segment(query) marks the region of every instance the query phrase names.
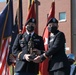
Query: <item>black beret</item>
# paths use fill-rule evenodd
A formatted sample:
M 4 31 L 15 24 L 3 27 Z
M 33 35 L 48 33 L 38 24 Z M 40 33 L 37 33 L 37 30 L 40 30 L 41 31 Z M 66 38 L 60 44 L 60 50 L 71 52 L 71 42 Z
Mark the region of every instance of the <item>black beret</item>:
M 48 21 L 47 25 L 50 23 L 58 23 L 58 20 L 56 18 L 52 18 Z
M 28 19 L 30 20 L 27 20 L 26 24 L 24 25 L 26 25 L 31 22 L 31 23 L 35 23 L 36 25 L 36 19 L 32 18 Z

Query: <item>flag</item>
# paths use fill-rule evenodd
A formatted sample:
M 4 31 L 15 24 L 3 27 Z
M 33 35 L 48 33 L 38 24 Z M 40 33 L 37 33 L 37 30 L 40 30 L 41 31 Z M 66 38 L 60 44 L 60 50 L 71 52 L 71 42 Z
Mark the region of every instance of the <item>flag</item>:
M 12 30 L 12 34 L 11 39 L 9 45 L 9 51 L 7 59 L 7 63 L 10 67 L 10 65 L 13 67 L 15 63 L 15 58 L 12 54 L 12 47 L 15 39 L 18 33 L 18 26 L 17 25 L 13 25 Z
M 7 50 L 9 50 L 8 45 L 9 44 L 8 39 L 4 39 L 3 41 L 2 39 L 2 46 L 1 53 L 3 54 L 1 54 L 0 67 L 0 75 L 11 75 L 10 72 L 9 66 L 8 66 L 6 62 L 8 54 L 9 51 Z
M 28 14 L 26 20 L 26 21 L 31 18 L 35 18 L 36 20 L 36 15 L 35 8 L 35 4 L 34 0 L 32 0 L 32 3 L 30 8 L 28 12 Z
M 11 70 L 10 70 L 12 75 L 14 75 L 14 68 L 16 63 L 16 57 L 12 54 L 12 46 L 13 46 L 14 41 L 18 33 L 19 33 L 19 29 L 22 29 L 22 6 L 21 5 L 23 4 L 20 4 L 20 1 L 21 1 L 21 3 L 23 2 L 21 0 L 18 0 L 18 8 L 17 7 L 16 16 L 15 16 L 15 20 L 12 27 L 12 36 L 11 36 L 10 45 L 9 45 L 9 53 L 7 58 L 7 62 L 8 64 L 11 67 Z M 21 7 L 20 7 L 21 6 Z M 20 12 L 21 11 L 21 12 Z
M 12 32 L 11 35 L 11 37 L 9 39 L 9 50 L 7 58 L 7 63 L 9 66 L 10 58 L 9 60 L 10 48 L 10 44 L 12 36 Z M 12 11 L 11 9 L 12 13 L 10 14 L 13 14 L 13 1 L 12 0 L 6 0 L 6 4 L 10 1 L 11 1 L 11 3 Z M 13 15 L 12 17 L 12 28 L 13 26 Z M 12 30 L 11 29 L 11 31 L 12 31 Z
M 17 20 L 18 30 L 22 30 L 23 22 L 23 16 L 22 12 L 23 14 L 22 9 L 22 0 L 18 0 L 18 8 L 16 14 Z
M 22 18 L 22 0 L 18 0 L 18 7 L 16 13 L 15 22 L 12 28 L 12 36 L 10 44 L 10 48 L 8 49 L 10 49 L 7 61 L 8 63 L 8 65 L 14 65 L 15 63 L 15 58 L 12 54 L 12 48 L 14 41 L 16 37 L 19 32 L 19 30 L 22 30 L 23 19 Z
M 35 8 L 35 4 L 34 0 L 32 0 L 32 3 L 28 11 L 28 14 L 26 18 L 26 23 L 28 19 L 29 20 L 31 18 L 35 18 L 36 20 L 36 15 Z M 24 25 L 22 33 L 24 33 L 26 29 L 26 27 Z
M 10 75 L 9 67 L 8 66 L 6 62 L 7 62 L 7 58 L 9 50 L 9 36 L 13 35 L 12 34 L 12 30 L 13 20 L 13 14 L 12 10 L 13 12 L 12 7 L 12 0 L 10 0 L 6 5 L 4 9 L 0 14 L 0 45 L 1 43 L 0 48 L 0 75 Z
M 32 2 L 32 0 L 29 0 L 28 5 L 28 12 L 29 12 Z M 26 27 L 24 25 L 23 28 L 22 32 L 23 34 L 26 30 Z
M 48 70 L 48 59 L 47 59 L 41 63 L 40 66 L 40 75 L 49 75 Z M 47 25 L 46 26 L 43 33 L 43 37 L 45 50 L 46 52 L 48 49 L 48 40 L 49 34 L 48 30 Z M 55 16 L 55 2 L 53 0 L 52 4 L 48 17 L 47 21 L 49 21 L 49 19 Z
M 13 16 L 12 13 L 12 9 L 9 8 L 11 4 L 12 3 L 8 3 L 4 9 L 0 14 L 0 41 L 1 41 L 2 38 L 10 36 L 12 31 L 11 32 L 12 28 L 11 26 L 13 26 L 9 24 L 13 24 L 13 22 L 11 22 L 12 18 L 11 16 L 10 18 L 10 15 Z M 10 0 L 10 1 L 11 1 L 12 0 Z M 11 11 L 10 12 L 10 10 L 11 10 Z M 10 20 L 10 21 L 9 22 L 9 20 Z M 6 34 L 6 32 L 7 32 L 7 33 Z M 2 42 L 0 42 L 0 43 L 1 43 Z

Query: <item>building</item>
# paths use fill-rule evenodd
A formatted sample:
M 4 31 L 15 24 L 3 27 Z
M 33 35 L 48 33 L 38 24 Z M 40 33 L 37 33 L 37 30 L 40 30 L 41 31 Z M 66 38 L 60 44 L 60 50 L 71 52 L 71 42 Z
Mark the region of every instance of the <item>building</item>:
M 76 28 L 75 30 L 76 26 L 75 23 L 76 25 L 76 0 L 55 0 L 55 17 L 58 19 L 59 23 L 59 29 L 65 33 L 66 39 L 66 53 L 71 53 L 71 52 L 75 54 L 76 56 L 76 49 L 75 51 L 76 47 L 75 44 L 76 46 Z M 47 21 L 47 17 L 50 10 L 51 4 L 53 0 L 48 0 L 50 1 L 46 0 L 35 0 L 36 7 L 36 11 L 38 24 L 38 34 L 41 35 L 43 34 L 44 27 L 46 26 Z M 28 11 L 28 4 L 29 0 L 22 0 L 23 4 L 23 25 L 25 25 L 27 13 Z M 14 19 L 15 17 L 18 3 L 18 0 L 13 0 L 14 12 Z M 3 9 L 6 3 L 4 2 L 0 2 L 0 11 Z

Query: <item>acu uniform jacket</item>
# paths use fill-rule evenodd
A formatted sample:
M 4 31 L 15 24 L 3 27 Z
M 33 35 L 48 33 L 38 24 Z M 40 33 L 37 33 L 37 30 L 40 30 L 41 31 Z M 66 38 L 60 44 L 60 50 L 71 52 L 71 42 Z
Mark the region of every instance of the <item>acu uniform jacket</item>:
M 25 32 L 23 35 L 20 34 L 18 34 L 15 40 L 13 47 L 12 47 L 12 52 L 14 56 L 16 56 L 17 58 L 16 58 L 16 67 L 15 67 L 15 70 L 16 72 L 29 72 L 29 73 L 36 73 L 37 74 L 39 72 L 39 64 L 38 63 L 35 63 L 31 61 L 29 62 L 23 59 L 24 54 L 28 54 L 28 34 Z M 34 48 L 38 49 L 38 50 L 41 50 L 42 53 L 44 49 L 44 43 L 43 43 L 43 40 L 42 37 L 36 34 L 35 33 L 32 35 L 32 38 L 34 43 Z M 18 57 L 18 55 L 20 56 Z M 19 54 L 20 54 L 20 55 Z

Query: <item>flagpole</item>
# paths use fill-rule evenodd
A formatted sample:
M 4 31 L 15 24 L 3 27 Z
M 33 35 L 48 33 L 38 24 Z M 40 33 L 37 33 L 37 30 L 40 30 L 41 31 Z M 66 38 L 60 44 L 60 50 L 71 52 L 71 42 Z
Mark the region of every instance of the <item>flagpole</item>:
M 18 31 L 19 32 L 20 25 L 19 22 L 19 1 L 21 0 L 18 0 L 17 12 L 17 19 Z
M 6 2 L 7 4 L 9 0 L 6 0 Z
M 28 11 L 30 9 L 31 5 L 31 0 L 29 0 L 28 5 Z
M 22 17 L 22 0 L 18 0 L 18 4 L 17 13 L 16 12 L 17 16 L 17 19 L 18 31 L 21 30 L 22 31 L 23 20 Z
M 22 32 L 22 24 L 23 26 L 22 22 L 23 24 L 22 13 L 22 0 L 20 0 L 19 3 L 19 19 L 20 29 Z

